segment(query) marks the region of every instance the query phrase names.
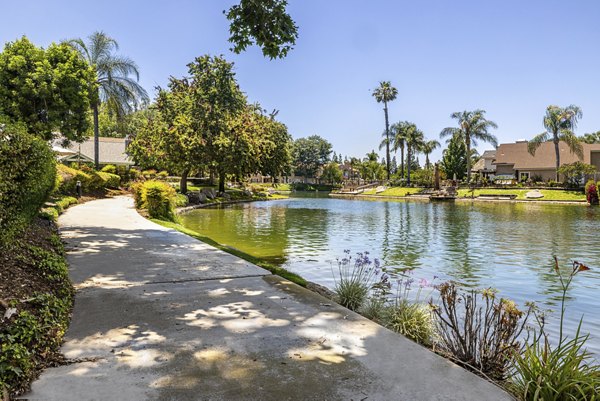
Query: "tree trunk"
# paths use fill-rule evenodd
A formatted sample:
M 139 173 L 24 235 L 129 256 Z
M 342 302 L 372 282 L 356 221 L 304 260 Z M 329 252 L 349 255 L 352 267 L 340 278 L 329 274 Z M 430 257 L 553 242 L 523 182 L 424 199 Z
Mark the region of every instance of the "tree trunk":
M 225 192 L 225 173 L 220 173 L 219 176 L 219 186 L 218 191 L 221 192 Z
M 412 155 L 411 147 L 409 144 L 407 147 L 407 185 L 410 185 L 411 163 L 411 159 Z
M 384 102 L 385 125 L 386 133 L 386 167 L 387 179 L 389 182 L 390 178 L 390 149 L 389 126 L 388 113 L 387 102 Z
M 99 156 L 99 115 L 98 104 L 96 103 L 92 106 L 93 112 L 94 134 L 94 162 L 96 170 L 100 169 Z
M 187 194 L 188 191 L 187 186 L 187 179 L 189 174 L 189 170 L 184 170 L 181 175 L 180 184 L 180 193 L 185 194 Z
M 465 141 L 467 153 L 467 183 L 470 183 L 471 173 L 471 156 L 470 152 L 471 146 L 470 137 L 467 133 L 465 136 Z
M 404 178 L 405 172 L 405 165 L 404 161 L 405 147 L 403 143 L 401 146 L 401 178 Z
M 559 182 L 560 182 L 559 172 L 558 172 L 560 165 L 560 158 L 559 141 L 556 141 L 555 139 L 554 143 L 556 159 L 556 181 Z
M 429 154 L 427 153 L 425 154 L 426 158 L 426 169 L 429 169 L 429 165 L 430 165 L 428 156 Z

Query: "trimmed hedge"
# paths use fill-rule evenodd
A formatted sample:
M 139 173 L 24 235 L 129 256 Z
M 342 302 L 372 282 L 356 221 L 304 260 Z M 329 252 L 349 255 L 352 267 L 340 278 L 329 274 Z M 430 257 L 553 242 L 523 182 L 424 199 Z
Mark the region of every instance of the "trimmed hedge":
M 0 125 L 0 248 L 9 244 L 21 232 L 28 226 L 55 187 L 56 179 L 55 156 L 46 142 L 27 133 L 22 125 L 8 124 L 10 125 Z
M 148 213 L 150 217 L 164 220 L 175 221 L 176 192 L 174 188 L 167 184 L 160 181 L 151 180 L 140 183 L 135 183 L 131 188 L 133 193 L 136 208 L 143 209 L 147 209 Z
M 72 195 L 76 195 L 76 185 L 77 181 L 80 181 L 82 185 L 82 191 L 85 193 L 96 193 L 102 191 L 106 188 L 118 189 L 120 184 L 120 176 L 114 174 L 103 172 L 98 172 L 91 170 L 85 171 L 72 168 L 62 164 L 57 164 L 58 176 L 58 191 L 63 194 Z

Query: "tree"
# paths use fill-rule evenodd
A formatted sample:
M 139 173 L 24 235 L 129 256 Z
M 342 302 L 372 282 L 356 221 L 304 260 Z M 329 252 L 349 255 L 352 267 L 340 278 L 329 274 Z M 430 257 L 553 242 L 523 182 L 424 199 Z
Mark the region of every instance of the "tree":
M 293 47 L 298 36 L 298 28 L 286 10 L 287 0 L 241 0 L 239 4 L 232 7 L 224 13 L 230 22 L 230 36 L 229 41 L 234 45 L 232 51 L 238 54 L 254 43 L 261 47 L 263 55 L 271 59 L 278 58 L 284 58 Z
M 144 88 L 139 85 L 139 73 L 138 68 L 134 61 L 127 57 L 116 55 L 115 51 L 119 49 L 118 43 L 112 38 L 100 30 L 90 35 L 86 44 L 82 39 L 74 39 L 67 42 L 73 47 L 95 72 L 96 80 L 92 87 L 93 95 L 91 107 L 93 115 L 94 131 L 94 161 L 97 169 L 99 166 L 99 112 L 100 104 L 104 103 L 120 116 L 127 114 L 141 104 L 148 102 L 149 98 Z
M 404 160 L 405 150 L 405 141 L 406 125 L 410 123 L 407 122 L 400 122 L 393 124 L 391 128 L 393 137 L 392 138 L 392 147 L 395 153 L 399 148 L 401 152 L 401 177 L 404 178 L 405 166 Z
M 591 133 L 587 133 L 580 137 L 579 138 L 580 141 L 585 143 L 590 144 L 600 143 L 600 131 L 596 131 L 598 132 Z
M 457 179 L 460 180 L 464 177 L 467 167 L 467 153 L 466 146 L 462 137 L 458 135 L 451 137 L 448 146 L 448 148 L 443 151 L 443 156 L 440 165 L 441 170 L 445 173 L 448 178 L 450 179 L 456 175 Z
M 343 173 L 339 166 L 338 162 L 330 162 L 323 167 L 323 171 L 320 179 L 332 185 L 339 184 L 343 179 Z
M 528 144 L 528 150 L 531 155 L 535 155 L 536 151 L 542 143 L 549 141 L 554 142 L 555 154 L 556 180 L 559 181 L 560 154 L 559 147 L 560 141 L 566 142 L 571 152 L 576 154 L 581 158 L 583 150 L 581 143 L 573 131 L 576 128 L 578 120 L 582 117 L 582 113 L 579 107 L 572 105 L 562 108 L 558 106 L 551 105 L 547 107 L 543 122 L 545 130 L 546 131 L 534 137 Z
M 584 163 L 580 161 L 578 161 L 569 164 L 565 164 L 559 167 L 558 173 L 564 175 L 566 182 L 570 184 L 575 187 L 580 187 L 586 175 L 591 175 L 596 173 L 596 167 L 592 165 Z
M 383 81 L 379 83 L 379 87 L 374 90 L 372 94 L 375 98 L 378 103 L 383 103 L 384 105 L 385 124 L 386 142 L 386 165 L 387 179 L 390 180 L 390 134 L 389 130 L 388 107 L 388 103 L 396 99 L 398 92 L 396 88 L 391 85 L 391 82 L 387 81 Z
M 366 180 L 374 181 L 383 179 L 385 176 L 385 165 L 380 164 L 378 160 L 379 156 L 374 150 L 367 154 L 363 161 L 359 165 L 359 171 L 363 179 Z
M 93 71 L 79 59 L 78 54 L 65 44 L 52 44 L 45 50 L 32 44 L 25 36 L 16 41 L 7 43 L 0 55 L 0 114 L 5 116 L 10 122 L 23 122 L 29 132 L 45 140 L 51 140 L 56 132 L 60 132 L 65 140 L 81 142 L 89 126 L 89 118 L 88 113 L 91 97 L 90 91 L 94 91 L 93 78 Z
M 306 178 L 311 176 L 315 176 L 319 169 L 329 161 L 329 156 L 331 152 L 332 146 L 328 141 L 317 135 L 313 135 L 306 138 L 301 138 L 296 140 L 293 145 L 293 165 L 296 173 Z
M 490 143 L 497 147 L 497 140 L 495 136 L 488 131 L 492 128 L 497 129 L 497 124 L 485 118 L 485 110 L 478 109 L 473 111 L 453 112 L 450 118 L 457 119 L 459 127 L 450 127 L 444 128 L 440 134 L 440 138 L 447 137 L 454 138 L 456 135 L 462 139 L 466 146 L 467 154 L 470 154 L 472 145 L 477 147 L 478 141 Z M 467 179 L 470 180 L 471 172 L 471 160 L 467 158 Z
M 421 149 L 423 153 L 424 153 L 426 158 L 425 165 L 428 170 L 430 167 L 429 155 L 436 149 L 440 147 L 440 143 L 436 140 L 430 140 L 424 142 L 422 147 Z
M 424 135 L 422 131 L 417 128 L 415 124 L 410 123 L 406 126 L 405 133 L 405 138 L 407 150 L 407 157 L 408 161 L 407 166 L 407 184 L 410 185 L 411 166 L 413 163 L 413 159 L 416 155 L 421 149 L 424 143 Z

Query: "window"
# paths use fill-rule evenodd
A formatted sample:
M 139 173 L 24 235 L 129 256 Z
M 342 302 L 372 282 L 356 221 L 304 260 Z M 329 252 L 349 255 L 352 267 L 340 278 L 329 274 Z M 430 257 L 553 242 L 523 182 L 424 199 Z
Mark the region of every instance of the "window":
M 526 181 L 530 179 L 530 172 L 520 172 L 519 181 Z

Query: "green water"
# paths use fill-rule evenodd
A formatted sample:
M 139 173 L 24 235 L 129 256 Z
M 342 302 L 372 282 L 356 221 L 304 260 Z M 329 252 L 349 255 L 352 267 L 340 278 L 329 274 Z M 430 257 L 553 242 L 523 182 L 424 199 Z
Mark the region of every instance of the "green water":
M 599 228 L 600 209 L 575 205 L 563 205 L 479 203 L 373 202 L 322 198 L 293 198 L 288 200 L 239 204 L 224 208 L 197 210 L 183 216 L 183 225 L 219 243 L 231 246 L 249 254 L 282 266 L 308 279 L 330 287 L 334 285 L 331 267 L 347 248 L 353 252 L 368 251 L 390 268 L 413 268 L 415 277 L 429 279 L 438 276 L 438 281 L 450 279 L 458 281 L 464 287 L 496 287 L 501 294 L 518 302 L 535 301 L 545 308 L 557 309 L 559 299 L 559 285 L 551 269 L 552 256 L 556 254 L 566 267 L 574 259 L 591 266 L 592 270 L 578 275 L 569 294 L 569 326 L 575 327 L 581 315 L 585 314 L 585 329 L 593 333 L 600 332 L 600 250 Z M 600 354 L 600 340 L 593 337 L 590 349 Z

